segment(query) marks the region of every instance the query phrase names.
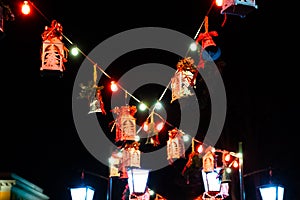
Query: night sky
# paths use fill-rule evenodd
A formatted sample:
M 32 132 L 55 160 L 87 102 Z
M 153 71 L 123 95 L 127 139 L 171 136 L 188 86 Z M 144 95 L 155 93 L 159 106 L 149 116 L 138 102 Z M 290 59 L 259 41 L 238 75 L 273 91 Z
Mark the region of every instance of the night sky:
M 77 58 L 69 54 L 66 70 L 61 78 L 51 75 L 41 76 L 40 68 L 41 64 L 40 53 L 42 42 L 41 35 L 45 27 L 50 25 L 51 20 L 55 19 L 63 25 L 63 34 L 87 55 L 100 43 L 110 37 L 123 31 L 141 27 L 162 27 L 178 31 L 193 38 L 202 22 L 210 7 L 211 1 L 190 0 L 184 1 L 148 1 L 95 2 L 83 1 L 75 3 L 72 1 L 33 1 L 38 10 L 33 9 L 29 16 L 22 15 L 19 7 L 22 1 L 10 0 L 9 4 L 15 16 L 15 21 L 4 21 L 4 33 L 0 40 L 0 64 L 2 72 L 2 120 L 0 172 L 13 172 L 44 189 L 44 193 L 54 200 L 63 200 L 70 199 L 67 188 L 80 183 L 80 174 L 83 169 L 87 172 L 84 181 L 96 188 L 96 199 L 106 199 L 108 181 L 103 177 L 108 177 L 108 168 L 91 155 L 82 143 L 77 133 L 72 114 L 72 93 L 76 75 L 86 56 L 80 54 Z M 296 98 L 298 90 L 296 80 L 295 59 L 290 44 L 294 42 L 294 38 L 280 31 L 285 31 L 286 25 L 278 25 L 279 20 L 285 21 L 274 1 L 257 1 L 258 8 L 244 17 L 220 14 L 220 8 L 214 6 L 208 14 L 209 22 L 209 30 L 215 30 L 219 34 L 215 41 L 221 50 L 221 56 L 216 62 L 222 76 L 226 92 L 227 102 L 226 118 L 223 130 L 216 147 L 234 152 L 238 151 L 238 143 L 242 141 L 244 156 L 244 179 L 246 200 L 255 200 L 258 194 L 256 189 L 258 185 L 268 182 L 268 169 L 273 169 L 273 180 L 286 186 L 285 200 L 295 200 L 299 195 L 296 181 L 297 173 L 296 160 L 297 150 L 299 103 Z M 194 194 L 192 185 L 186 185 L 180 174 L 187 159 L 183 159 L 158 171 L 150 173 L 148 186 L 169 200 L 190 199 Z M 149 50 L 132 52 L 117 59 L 108 69 L 108 73 L 117 80 L 130 69 L 146 63 L 155 62 L 175 67 L 179 57 L 153 49 Z M 205 91 L 200 84 L 195 91 L 201 103 L 201 119 L 199 130 L 203 131 L 209 122 L 209 105 Z M 113 137 L 107 126 L 112 119 L 109 110 L 109 91 L 103 96 L 108 116 L 98 115 L 98 119 L 112 141 Z M 142 86 L 135 94 L 146 97 L 157 96 L 157 91 L 162 92 L 162 87 L 149 88 Z M 114 180 L 113 191 L 116 199 L 123 192 L 124 180 Z M 70 49 L 71 45 L 65 37 L 63 41 L 66 47 Z M 170 122 L 179 123 L 174 116 Z M 108 80 L 102 77 L 103 83 Z M 236 199 L 240 198 L 236 191 Z M 169 90 L 166 97 L 170 97 Z

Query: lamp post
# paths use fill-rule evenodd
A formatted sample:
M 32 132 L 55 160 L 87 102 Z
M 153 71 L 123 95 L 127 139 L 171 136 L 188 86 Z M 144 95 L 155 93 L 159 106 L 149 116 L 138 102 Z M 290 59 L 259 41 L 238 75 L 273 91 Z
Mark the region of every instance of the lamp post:
M 78 186 L 80 187 L 76 187 L 70 188 L 71 196 L 72 200 L 93 200 L 94 193 L 95 191 L 93 187 L 89 186 Z
M 82 171 L 81 176 L 81 180 L 82 184 L 79 186 L 70 188 L 70 191 L 72 200 L 93 200 L 93 198 L 95 190 L 93 187 L 85 185 L 84 182 L 84 171 Z
M 269 171 L 270 179 L 269 184 L 267 184 L 259 186 L 258 187 L 262 200 L 283 200 L 284 196 L 284 187 L 282 185 L 278 184 L 272 183 L 272 170 Z
M 270 183 L 270 184 L 263 185 L 258 187 L 261 195 L 262 200 L 283 200 L 284 194 L 284 187 L 282 185 L 278 184 L 274 184 Z
M 107 198 L 109 200 L 111 200 L 111 182 L 112 180 L 108 178 L 92 172 L 86 171 L 82 171 L 81 174 L 81 185 L 74 187 L 69 188 L 71 196 L 71 200 L 93 200 L 95 190 L 93 187 L 89 186 L 84 183 L 84 177 L 86 173 L 93 176 L 98 177 L 107 181 L 108 181 Z
M 147 187 L 148 178 L 150 169 L 133 168 L 129 168 L 127 169 L 128 179 L 128 184 L 130 193 L 129 198 L 131 198 L 131 196 L 136 197 L 142 196 L 145 194 Z

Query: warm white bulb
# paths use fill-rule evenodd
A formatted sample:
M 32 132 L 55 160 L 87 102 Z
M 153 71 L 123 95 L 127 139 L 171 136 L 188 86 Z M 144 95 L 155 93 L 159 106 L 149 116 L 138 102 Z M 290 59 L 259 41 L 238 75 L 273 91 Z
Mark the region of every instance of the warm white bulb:
M 196 43 L 192 43 L 190 46 L 190 50 L 192 51 L 196 51 L 197 50 L 197 46 Z

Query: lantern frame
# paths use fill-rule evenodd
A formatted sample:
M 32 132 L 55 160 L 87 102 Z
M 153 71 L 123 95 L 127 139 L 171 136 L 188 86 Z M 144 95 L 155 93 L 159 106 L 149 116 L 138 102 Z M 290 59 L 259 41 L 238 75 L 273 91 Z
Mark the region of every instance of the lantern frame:
M 261 199 L 264 200 L 283 200 L 284 198 L 284 189 L 285 189 L 283 185 L 279 184 L 271 183 L 263 185 L 257 187 L 259 191 Z
M 71 196 L 71 199 L 74 200 L 93 200 L 94 195 L 95 191 L 95 189 L 93 187 L 85 185 L 81 186 L 69 188 Z
M 149 169 L 133 168 L 127 168 L 128 182 L 128 183 L 130 194 L 134 194 L 138 196 L 138 195 L 142 195 L 146 192 L 148 179 L 150 170 Z

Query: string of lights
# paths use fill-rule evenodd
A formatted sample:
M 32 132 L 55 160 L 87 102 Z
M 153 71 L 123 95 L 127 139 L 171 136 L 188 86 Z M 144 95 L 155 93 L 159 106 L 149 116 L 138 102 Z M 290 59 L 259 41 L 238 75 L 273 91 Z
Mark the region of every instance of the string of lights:
M 31 1 L 24 1 L 23 7 L 22 8 L 22 12 L 25 14 L 29 14 L 30 10 L 30 6 L 31 6 L 36 10 L 37 10 L 40 15 L 48 22 L 51 22 L 47 16 Z M 107 78 L 112 79 L 112 77 L 103 70 L 101 66 L 100 66 L 92 59 L 77 46 L 73 48 L 75 48 L 80 53 L 94 66 L 104 74 Z M 117 82 L 114 82 L 115 85 L 122 90 L 125 94 L 130 96 L 136 101 L 139 103 L 143 102 L 137 98 L 127 90 L 123 87 Z M 160 102 L 163 98 L 167 90 L 170 86 L 171 85 L 171 81 L 170 81 L 164 90 L 157 102 Z M 149 110 L 149 117 L 148 115 L 147 120 L 155 111 L 156 107 L 154 106 L 152 109 L 152 111 L 147 105 L 146 108 L 147 109 Z M 74 41 L 73 43 L 65 34 L 61 33 L 64 39 L 65 39 L 70 43 L 68 44 L 74 45 Z M 205 20 L 204 19 L 199 28 L 195 37 L 196 39 L 203 25 Z M 214 0 L 207 13 L 208 15 L 211 9 L 214 4 Z M 166 123 L 173 127 L 175 127 L 175 126 L 165 120 L 164 120 Z M 175 74 L 179 71 L 177 70 L 176 70 Z M 139 132 L 141 129 L 137 131 Z M 157 113 L 154 114 L 158 115 Z

